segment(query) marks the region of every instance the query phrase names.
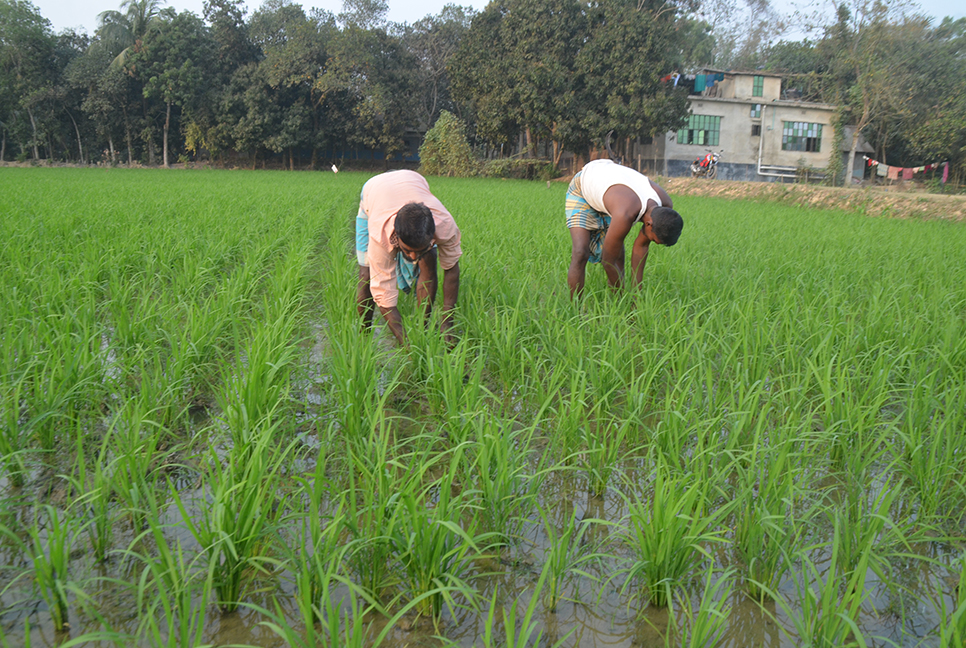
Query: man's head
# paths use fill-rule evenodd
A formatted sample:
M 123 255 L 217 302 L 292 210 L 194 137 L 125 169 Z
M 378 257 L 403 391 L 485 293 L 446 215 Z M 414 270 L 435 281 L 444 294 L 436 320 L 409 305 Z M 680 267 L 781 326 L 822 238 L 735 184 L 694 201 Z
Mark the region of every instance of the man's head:
M 677 241 L 683 228 L 683 219 L 675 210 L 668 207 L 661 206 L 653 209 L 651 213 L 651 228 L 659 243 L 668 246 L 673 246 Z
M 435 233 L 435 222 L 431 210 L 423 203 L 410 202 L 403 206 L 397 213 L 395 221 L 395 232 L 401 247 L 408 257 L 421 256 L 419 252 L 424 251 L 431 247 Z

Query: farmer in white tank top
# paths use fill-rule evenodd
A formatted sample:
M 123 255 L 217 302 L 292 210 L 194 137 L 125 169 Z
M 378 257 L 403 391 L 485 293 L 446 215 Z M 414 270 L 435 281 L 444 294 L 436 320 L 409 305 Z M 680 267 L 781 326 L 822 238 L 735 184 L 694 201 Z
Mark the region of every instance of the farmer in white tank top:
M 631 262 L 636 286 L 641 283 L 650 243 L 655 243 L 670 246 L 675 244 L 683 228 L 683 220 L 673 208 L 671 199 L 661 187 L 639 172 L 606 159 L 589 162 L 573 178 L 566 197 L 565 209 L 572 240 L 572 257 L 567 275 L 572 297 L 583 289 L 587 262 L 602 263 L 610 286 L 618 290 L 624 284 L 624 241 L 635 223 L 642 223 L 633 245 Z

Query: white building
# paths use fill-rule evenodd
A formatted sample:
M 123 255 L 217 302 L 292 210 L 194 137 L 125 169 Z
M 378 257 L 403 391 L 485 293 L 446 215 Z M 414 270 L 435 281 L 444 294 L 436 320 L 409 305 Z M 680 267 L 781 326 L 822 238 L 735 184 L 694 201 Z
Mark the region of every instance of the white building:
M 785 179 L 799 179 L 804 175 L 822 177 L 832 155 L 844 155 L 841 151 L 833 151 L 834 131 L 832 124 L 835 105 L 801 101 L 793 90 L 782 93 L 782 75 L 764 72 L 741 72 L 704 69 L 692 79 L 681 80 L 694 88 L 690 95 L 691 113 L 688 124 L 679 131 L 668 133 L 665 138 L 640 147 L 637 164 L 654 172 L 668 176 L 690 175 L 690 163 L 710 149 L 722 152 L 718 170 L 718 178 L 735 180 L 774 181 Z M 855 174 L 860 179 L 864 171 L 862 155 L 873 149 L 861 138 Z M 846 156 L 850 141 L 844 143 Z

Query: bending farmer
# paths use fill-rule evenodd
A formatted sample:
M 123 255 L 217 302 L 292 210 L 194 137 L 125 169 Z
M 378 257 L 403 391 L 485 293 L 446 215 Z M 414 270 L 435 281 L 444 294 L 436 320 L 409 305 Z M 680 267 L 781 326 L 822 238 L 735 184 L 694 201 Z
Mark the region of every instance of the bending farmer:
M 356 250 L 359 267 L 357 298 L 358 311 L 366 327 L 371 327 L 374 307 L 378 306 L 394 336 L 401 345 L 405 343 L 403 324 L 397 305 L 399 288 L 408 293 L 415 286 L 417 303 L 424 305 L 425 318 L 430 318 L 437 290 L 437 263 L 443 267 L 443 315 L 440 326 L 449 341 L 453 323 L 451 310 L 456 306 L 459 291 L 460 231 L 451 215 L 437 198 L 431 194 L 427 181 L 415 171 L 401 170 L 381 174 L 370 179 L 363 187 L 356 223 Z
M 672 246 L 676 243 L 683 227 L 683 219 L 672 207 L 672 200 L 661 187 L 637 171 L 605 159 L 588 162 L 574 177 L 567 192 L 565 209 L 572 240 L 572 257 L 568 272 L 568 282 L 572 296 L 583 290 L 587 262 L 602 263 L 610 286 L 618 290 L 624 283 L 625 250 L 624 242 L 633 225 L 640 222 L 641 228 L 633 244 L 631 264 L 636 286 L 641 283 L 650 243 Z

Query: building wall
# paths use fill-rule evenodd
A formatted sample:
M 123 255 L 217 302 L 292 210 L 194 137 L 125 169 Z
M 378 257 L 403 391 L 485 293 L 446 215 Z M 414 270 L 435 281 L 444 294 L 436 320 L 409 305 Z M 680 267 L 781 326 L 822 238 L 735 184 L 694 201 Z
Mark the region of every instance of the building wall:
M 692 114 L 721 116 L 719 142 L 717 146 L 677 143 L 677 132 L 668 133 L 663 142 L 643 147 L 642 157 L 646 160 L 658 157 L 665 161 L 666 173 L 670 175 L 688 174 L 689 163 L 711 149 L 723 151 L 719 169 L 731 168 L 736 179 L 769 179 L 749 172 L 749 168 L 756 169 L 761 155 L 762 167 L 782 167 L 797 168 L 803 166 L 821 169 L 827 168 L 833 146 L 834 132 L 831 123 L 834 108 L 821 104 L 807 104 L 797 102 L 727 99 L 693 96 L 691 100 Z M 822 124 L 822 133 L 818 152 L 794 151 L 782 150 L 783 125 L 784 121 Z M 762 118 L 751 117 L 752 106 L 761 102 Z M 752 135 L 752 125 L 759 125 L 761 135 Z M 765 76 L 766 90 L 773 79 Z M 722 173 L 721 178 L 729 177 Z

